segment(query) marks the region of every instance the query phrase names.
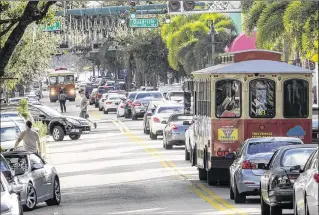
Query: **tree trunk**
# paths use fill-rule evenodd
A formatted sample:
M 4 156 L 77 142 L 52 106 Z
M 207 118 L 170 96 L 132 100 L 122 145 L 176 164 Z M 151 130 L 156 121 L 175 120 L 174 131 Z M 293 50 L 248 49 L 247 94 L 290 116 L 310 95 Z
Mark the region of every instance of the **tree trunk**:
M 283 52 L 284 62 L 288 63 L 290 54 L 289 47 L 289 43 L 287 39 L 283 39 Z
M 28 1 L 28 2 L 20 19 L 20 20 L 9 36 L 0 52 L 0 77 L 4 76 L 4 71 L 16 47 L 20 41 L 23 36 L 26 29 L 33 21 L 37 20 L 41 20 L 46 14 L 47 13 L 50 6 L 55 3 L 55 1 L 51 2 L 47 2 L 44 8 L 44 11 L 40 11 L 37 7 L 39 3 L 39 1 Z

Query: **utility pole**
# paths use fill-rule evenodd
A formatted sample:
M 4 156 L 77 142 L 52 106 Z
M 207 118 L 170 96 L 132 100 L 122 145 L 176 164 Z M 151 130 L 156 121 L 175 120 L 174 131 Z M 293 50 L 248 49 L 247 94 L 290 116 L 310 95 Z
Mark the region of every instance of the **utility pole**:
M 215 22 L 211 21 L 210 32 L 212 44 L 211 43 L 212 47 L 212 55 L 211 62 L 211 66 L 215 65 L 215 57 L 214 59 L 215 55 L 215 36 L 217 33 L 216 29 L 215 31 L 214 23 Z

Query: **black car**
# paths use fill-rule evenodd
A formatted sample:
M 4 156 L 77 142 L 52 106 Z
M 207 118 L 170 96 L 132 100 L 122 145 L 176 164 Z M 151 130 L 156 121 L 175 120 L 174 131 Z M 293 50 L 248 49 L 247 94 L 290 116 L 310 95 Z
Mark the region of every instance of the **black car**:
M 90 133 L 91 128 L 87 120 L 82 118 L 76 117 L 66 116 L 61 114 L 55 110 L 46 106 L 42 105 L 28 105 L 28 109 L 35 121 L 41 121 L 48 125 L 48 134 L 53 136 L 54 141 L 62 141 L 65 135 L 69 135 L 72 140 L 78 140 L 82 134 L 86 133 Z M 17 110 L 17 106 L 7 106 L 6 109 Z
M 260 183 L 261 197 L 261 215 L 282 215 L 282 209 L 293 209 L 293 185 L 295 181 L 299 176 L 300 166 L 304 166 L 309 157 L 316 148 L 318 146 L 315 144 L 305 144 L 303 145 L 291 145 L 282 147 L 275 152 L 270 160 L 268 164 L 260 163 L 257 165 L 258 169 L 262 169 L 266 171 L 264 173 L 261 177 Z M 298 166 L 299 168 L 295 168 Z

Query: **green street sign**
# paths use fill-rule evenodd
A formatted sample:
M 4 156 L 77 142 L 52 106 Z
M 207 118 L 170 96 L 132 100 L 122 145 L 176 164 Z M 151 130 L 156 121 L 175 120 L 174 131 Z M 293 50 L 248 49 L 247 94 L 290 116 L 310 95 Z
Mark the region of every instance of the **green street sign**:
M 61 22 L 56 22 L 55 24 L 50 26 L 46 26 L 44 29 L 44 31 L 60 31 L 61 29 Z
M 158 26 L 158 19 L 156 18 L 138 18 L 136 19 L 130 19 L 129 22 L 129 26 L 132 28 L 157 28 Z

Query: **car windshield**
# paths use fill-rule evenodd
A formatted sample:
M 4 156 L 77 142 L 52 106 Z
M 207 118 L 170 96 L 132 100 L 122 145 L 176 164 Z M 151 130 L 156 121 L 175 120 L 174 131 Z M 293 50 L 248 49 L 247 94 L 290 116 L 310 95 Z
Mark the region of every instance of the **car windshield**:
M 261 153 L 274 152 L 279 148 L 283 146 L 285 146 L 295 144 L 301 144 L 301 142 L 297 142 L 279 141 L 276 141 L 272 142 L 255 142 L 249 143 L 248 147 L 247 154 L 251 155 Z
M 289 149 L 285 151 L 281 159 L 281 167 L 290 167 L 294 166 L 299 165 L 302 167 L 304 166 L 307 161 L 309 157 L 315 149 L 316 148 L 296 148 L 292 149 Z
M 1 142 L 17 140 L 17 139 L 20 134 L 20 128 L 19 130 L 18 126 L 14 126 L 16 127 L 4 127 L 0 128 L 1 134 Z
M 11 169 L 15 170 L 16 168 L 20 168 L 25 172 L 28 168 L 28 160 L 26 155 L 6 155 L 4 156 L 7 162 L 11 168 Z
M 182 113 L 184 110 L 185 109 L 181 106 L 171 106 L 169 107 L 159 107 L 158 111 L 156 112 L 159 113 Z
M 129 93 L 128 99 L 133 100 L 135 97 L 137 93 L 131 93 L 130 95 Z
M 170 97 L 183 97 L 184 95 L 184 93 L 182 92 L 172 92 L 171 94 L 170 92 Z
M 19 114 L 17 113 L 1 113 L 0 116 L 0 118 L 6 118 L 15 117 L 19 117 Z
M 53 117 L 61 117 L 62 115 L 60 113 L 53 109 L 49 107 L 45 106 L 39 106 L 37 107 L 47 115 Z
M 0 170 L 1 172 L 10 170 L 6 163 L 5 159 L 1 156 L 0 161 Z
M 172 115 L 170 121 L 191 121 L 193 117 L 193 116 L 178 115 Z
M 161 93 L 159 92 L 156 92 L 152 93 L 141 93 L 137 94 L 136 99 L 139 100 L 150 100 L 156 98 L 154 99 L 159 99 L 163 98 Z
M 21 100 L 24 98 L 12 98 L 13 99 L 9 99 L 9 102 L 12 104 L 18 104 L 20 101 Z M 30 99 L 26 98 L 25 99 L 29 100 Z

